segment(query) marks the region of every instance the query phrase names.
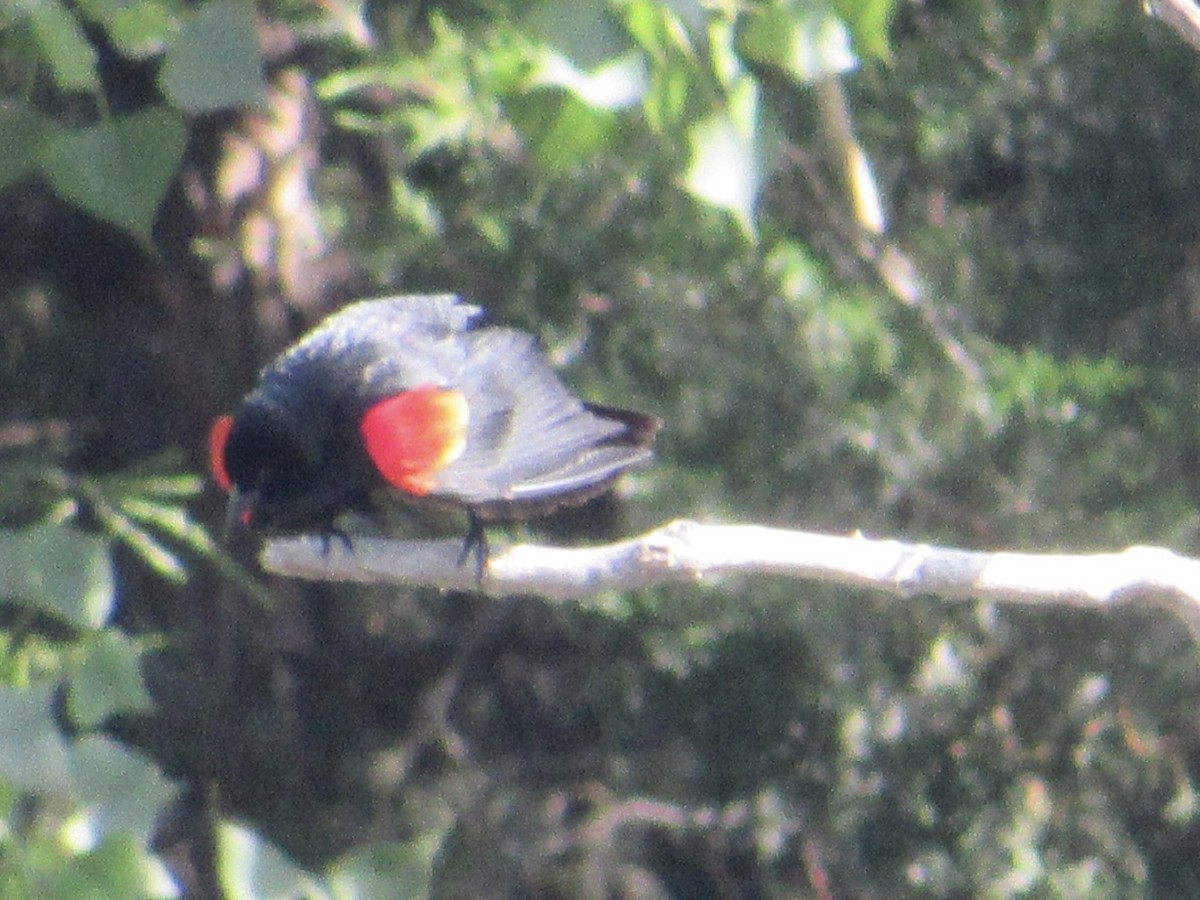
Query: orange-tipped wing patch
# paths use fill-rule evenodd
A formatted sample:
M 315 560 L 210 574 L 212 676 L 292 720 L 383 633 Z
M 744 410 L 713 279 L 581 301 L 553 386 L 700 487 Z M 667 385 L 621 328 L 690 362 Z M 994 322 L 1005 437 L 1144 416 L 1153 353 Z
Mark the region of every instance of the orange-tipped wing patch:
M 388 483 L 410 494 L 420 496 L 430 493 L 436 486 L 434 475 L 460 456 L 465 448 L 468 408 L 465 396 L 460 391 L 428 385 L 401 392 L 376 403 L 361 417 L 360 430 L 366 450 L 377 470 Z
M 214 480 L 221 489 L 227 493 L 232 492 L 233 484 L 228 472 L 225 461 L 225 454 L 226 448 L 233 423 L 233 418 L 227 414 L 217 418 L 211 427 L 209 435 L 209 457 L 210 469 Z

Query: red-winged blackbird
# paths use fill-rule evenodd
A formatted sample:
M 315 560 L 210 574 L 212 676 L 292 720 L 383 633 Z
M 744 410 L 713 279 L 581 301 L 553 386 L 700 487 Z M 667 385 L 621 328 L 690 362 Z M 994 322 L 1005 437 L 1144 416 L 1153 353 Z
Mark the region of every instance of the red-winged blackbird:
M 591 498 L 607 489 L 623 472 L 648 462 L 659 421 L 650 415 L 582 402 L 568 391 L 539 352 L 533 336 L 505 327 L 472 328 L 481 311 L 451 295 L 394 297 L 356 303 L 329 317 L 263 370 L 260 381 L 233 415 L 216 420 L 209 440 L 213 478 L 231 494 L 231 515 L 244 525 L 275 531 L 313 529 L 335 533 L 334 521 L 343 511 L 369 509 L 371 494 L 388 487 L 410 501 L 466 510 L 473 530 L 467 541 L 482 544 L 481 521 L 521 519 Z

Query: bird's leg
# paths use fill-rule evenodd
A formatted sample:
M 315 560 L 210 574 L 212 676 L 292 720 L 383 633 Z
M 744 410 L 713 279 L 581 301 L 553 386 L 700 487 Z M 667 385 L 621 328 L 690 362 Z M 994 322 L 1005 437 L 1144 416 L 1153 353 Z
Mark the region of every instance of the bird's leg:
M 484 570 L 487 560 L 489 551 L 487 535 L 483 522 L 477 514 L 474 509 L 468 509 L 469 527 L 457 563 L 461 567 L 472 554 L 475 559 L 476 580 L 478 585 L 482 585 Z
M 347 553 L 353 553 L 353 546 L 351 536 L 347 531 L 334 525 L 331 521 L 320 533 L 321 541 L 321 553 L 323 557 L 328 557 L 333 540 L 337 539 L 343 546 Z

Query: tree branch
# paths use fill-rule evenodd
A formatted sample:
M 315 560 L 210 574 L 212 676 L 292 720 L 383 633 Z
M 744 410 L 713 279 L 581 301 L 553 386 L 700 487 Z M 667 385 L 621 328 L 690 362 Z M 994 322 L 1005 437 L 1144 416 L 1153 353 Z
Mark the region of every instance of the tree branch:
M 473 565 L 459 565 L 460 541 L 407 541 L 356 536 L 351 550 L 340 541 L 310 536 L 269 540 L 261 556 L 263 567 L 278 574 L 314 580 L 420 584 L 450 589 L 479 590 L 490 595 L 530 593 L 561 599 L 654 586 L 667 582 L 695 582 L 730 574 L 765 573 L 870 588 L 906 597 L 921 594 L 1028 604 L 1104 607 L 1133 599 L 1160 604 L 1180 616 L 1200 640 L 1200 563 L 1163 548 L 1133 547 L 1117 553 L 1078 555 L 972 551 L 855 536 L 836 536 L 747 525 L 720 525 L 678 520 L 640 536 L 611 545 L 581 548 L 556 548 L 521 544 L 493 551 L 478 584 Z

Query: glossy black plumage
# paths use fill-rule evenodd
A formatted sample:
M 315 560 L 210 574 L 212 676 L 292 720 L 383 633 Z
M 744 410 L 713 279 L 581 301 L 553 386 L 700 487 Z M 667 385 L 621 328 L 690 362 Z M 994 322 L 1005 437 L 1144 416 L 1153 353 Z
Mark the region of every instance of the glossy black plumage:
M 409 501 L 464 508 L 479 520 L 523 518 L 602 493 L 624 472 L 649 461 L 658 420 L 649 415 L 581 402 L 564 386 L 528 334 L 502 327 L 473 327 L 481 312 L 451 295 L 388 298 L 356 303 L 329 317 L 263 370 L 260 380 L 235 413 L 226 434 L 214 443 L 214 471 L 227 477 L 235 493 L 238 519 L 258 527 L 277 529 L 330 528 L 340 512 L 365 507 L 374 491 L 388 487 Z M 420 475 L 420 494 L 389 485 L 363 441 L 364 415 L 383 400 L 417 389 L 435 388 L 467 411 L 459 434 L 444 447 L 443 459 Z

